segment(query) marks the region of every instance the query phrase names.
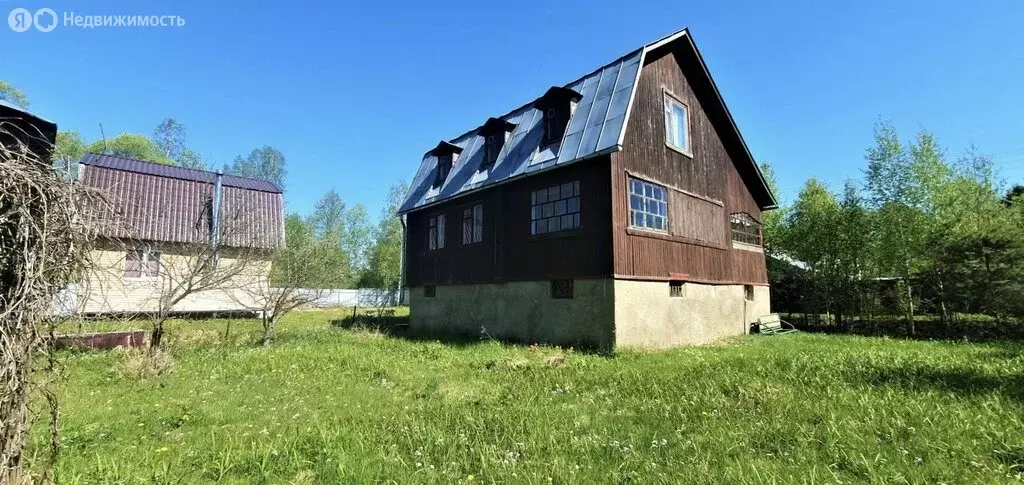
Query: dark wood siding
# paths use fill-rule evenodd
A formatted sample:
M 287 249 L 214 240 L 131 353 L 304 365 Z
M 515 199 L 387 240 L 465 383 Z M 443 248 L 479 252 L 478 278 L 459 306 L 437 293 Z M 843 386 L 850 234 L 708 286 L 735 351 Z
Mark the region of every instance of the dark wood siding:
M 649 55 L 641 72 L 622 150 L 611 155 L 614 273 L 621 277 L 647 279 L 669 279 L 684 278 L 703 282 L 768 284 L 764 253 L 731 248 L 729 214 L 744 211 L 760 222 L 761 212 L 705 110 L 705 105 L 711 102 L 706 90 L 695 91 L 684 71 L 692 74 L 697 62 L 693 54 L 681 49 L 676 52 L 664 50 Z M 635 176 L 666 186 L 669 190 L 669 231 L 665 235 L 628 228 L 628 176 Z M 688 110 L 691 157 L 670 148 L 665 143 L 664 95 L 666 91 L 686 105 Z
M 602 156 L 500 185 L 441 204 L 409 213 L 407 220 L 407 286 L 463 284 L 540 280 L 558 278 L 589 278 L 610 277 L 612 269 L 610 183 L 608 175 L 609 156 Z M 530 227 L 531 195 L 534 190 L 579 180 L 581 194 L 580 229 L 532 237 Z M 480 244 L 462 245 L 462 210 L 479 203 L 484 205 L 484 237 Z M 428 251 L 428 218 L 442 213 L 446 216 L 445 248 Z

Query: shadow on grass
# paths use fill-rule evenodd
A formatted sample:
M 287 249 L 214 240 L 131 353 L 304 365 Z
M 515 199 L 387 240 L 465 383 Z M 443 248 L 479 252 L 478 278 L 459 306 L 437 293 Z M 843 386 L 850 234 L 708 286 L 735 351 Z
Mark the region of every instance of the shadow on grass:
M 995 375 L 968 368 L 938 368 L 926 366 L 904 366 L 893 368 L 869 367 L 851 371 L 855 380 L 873 387 L 898 387 L 913 391 L 934 390 L 962 397 L 974 397 L 995 394 L 1019 402 L 1024 402 L 1024 370 L 1017 370 L 1012 373 Z
M 471 347 L 485 344 L 492 341 L 513 345 L 527 346 L 537 344 L 547 345 L 540 342 L 532 342 L 515 339 L 494 337 L 489 335 L 479 333 L 434 331 L 426 332 L 414 331 L 409 328 L 409 316 L 400 316 L 386 315 L 382 316 L 368 315 L 358 315 L 354 318 L 349 316 L 329 321 L 333 327 L 352 330 L 361 329 L 379 332 L 393 338 L 414 342 L 435 342 L 449 347 L 460 348 Z M 613 350 L 591 345 L 580 344 L 571 346 L 574 351 L 587 354 L 607 356 L 613 356 Z
M 998 321 L 992 318 L 964 318 L 945 323 L 933 316 L 921 316 L 915 319 L 912 333 L 910 324 L 900 317 L 878 317 L 870 320 L 859 318 L 850 318 L 846 322 L 839 324 L 820 315 L 808 314 L 782 314 L 783 318 L 801 331 L 815 333 L 844 334 L 870 336 L 881 336 L 911 340 L 963 340 L 991 342 L 996 341 L 1013 341 L 1024 342 L 1024 322 Z

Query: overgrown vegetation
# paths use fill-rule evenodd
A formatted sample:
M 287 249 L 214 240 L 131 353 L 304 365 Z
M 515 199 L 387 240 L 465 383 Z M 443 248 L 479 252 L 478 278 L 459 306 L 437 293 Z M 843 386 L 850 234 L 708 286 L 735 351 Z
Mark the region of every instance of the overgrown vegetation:
M 95 237 L 95 229 L 77 206 L 79 202 L 94 195 L 81 190 L 61 178 L 49 168 L 48 154 L 52 149 L 52 138 L 32 123 L 7 119 L 0 121 L 0 483 L 19 483 L 23 481 L 24 443 L 31 423 L 40 412 L 39 402 L 31 399 L 34 390 L 37 397 L 45 397 L 52 425 L 48 459 L 55 459 L 60 449 L 55 427 L 58 415 L 57 402 L 46 383 L 47 378 L 34 372 L 43 367 L 53 370 L 53 365 L 46 365 L 47 347 L 43 341 L 49 330 L 45 320 L 54 306 L 54 297 L 63 286 L 78 277 L 88 264 L 87 256 Z
M 328 323 L 350 312 L 293 313 L 283 321 L 274 347 L 260 347 L 258 324 L 231 322 L 232 333 L 223 337 L 228 321 L 172 322 L 169 345 L 176 361 L 168 373 L 141 379 L 122 375 L 118 352 L 67 353 L 68 380 L 60 394 L 66 410 L 62 426 L 65 451 L 55 475 L 61 483 L 134 483 L 271 482 L 331 483 L 516 482 L 535 483 L 824 482 L 1001 483 L 1024 478 L 1024 360 L 1021 343 L 973 344 L 802 334 L 780 337 L 746 336 L 712 346 L 659 352 L 620 352 L 611 357 L 577 353 L 550 347 L 525 347 L 482 341 L 453 344 L 407 340 L 373 331 L 336 329 Z M 33 440 L 37 448 L 47 446 L 42 428 Z
M 397 292 L 401 273 L 401 257 L 403 230 L 401 218 L 396 214 L 407 188 L 405 182 L 400 182 L 389 188 L 384 205 L 375 227 L 367 217 L 365 207 L 360 203 L 349 208 L 333 189 L 316 203 L 314 212 L 308 217 L 292 214 L 288 215 L 285 222 L 286 239 L 289 245 L 293 244 L 304 247 L 319 247 L 323 249 L 320 253 L 321 268 L 320 273 L 305 273 L 297 278 L 293 278 L 292 284 L 308 288 L 327 288 L 326 283 L 332 288 L 374 288 L 390 294 Z M 394 296 L 382 295 L 377 301 L 394 301 Z
M 867 150 L 863 184 L 848 181 L 838 195 L 817 179 L 809 179 L 792 205 L 765 217 L 766 248 L 774 260 L 770 262 L 774 307 L 783 311 L 822 314 L 840 328 L 849 328 L 854 321 L 874 320 L 878 315 L 901 314 L 909 334 L 916 334 L 915 314 L 935 315 L 944 326 L 971 324 L 959 317 L 963 314 L 984 314 L 1003 322 L 1024 321 L 1024 210 L 1024 197 L 1000 184 L 991 160 L 971 149 L 952 163 L 931 132 L 921 131 L 912 142 L 904 143 L 890 124 L 881 124 L 875 130 L 875 145 Z

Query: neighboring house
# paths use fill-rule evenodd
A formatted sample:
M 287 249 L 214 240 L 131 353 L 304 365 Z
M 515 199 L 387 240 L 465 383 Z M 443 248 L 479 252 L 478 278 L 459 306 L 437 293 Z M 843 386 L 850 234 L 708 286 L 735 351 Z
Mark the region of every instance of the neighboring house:
M 212 259 L 217 268 L 241 268 L 220 284 L 190 296 L 172 307 L 172 313 L 245 311 L 254 307 L 251 294 L 252 285 L 267 285 L 272 252 L 284 244 L 282 191 L 271 182 L 112 156 L 89 153 L 80 161 L 75 177 L 85 186 L 101 190 L 107 201 L 89 208 L 100 222 L 102 242 L 92 258 L 93 269 L 77 289 L 77 307 L 85 314 L 128 314 L 157 312 L 159 297 L 194 273 L 196 266 Z
M 684 30 L 640 48 L 568 84 L 537 92 L 540 97 L 468 132 L 438 144 L 425 155 L 400 211 L 407 217 L 406 284 L 410 288 L 411 330 L 431 333 L 454 332 L 480 334 L 522 341 L 609 348 L 615 346 L 667 346 L 698 343 L 747 332 L 750 324 L 769 311 L 769 293 L 761 231 L 762 210 L 776 208 L 776 202 L 736 126 L 689 32 Z

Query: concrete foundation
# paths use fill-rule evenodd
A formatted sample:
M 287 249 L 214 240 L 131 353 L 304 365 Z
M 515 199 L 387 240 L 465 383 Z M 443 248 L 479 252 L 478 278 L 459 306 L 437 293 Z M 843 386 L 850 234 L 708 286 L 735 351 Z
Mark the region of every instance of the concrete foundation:
M 427 297 L 423 287 L 410 288 L 410 330 L 421 335 L 462 335 L 474 337 L 487 336 L 510 341 L 603 349 L 619 347 L 661 348 L 705 343 L 727 336 L 745 334 L 758 317 L 770 312 L 769 289 L 765 286 L 746 287 L 742 285 L 716 285 L 684 283 L 681 297 L 670 296 L 670 283 L 613 279 L 574 280 L 574 296 L 570 299 L 551 298 L 550 281 L 515 282 L 495 284 L 436 286 L 434 297 Z
M 613 344 L 613 280 L 574 280 L 574 297 L 570 299 L 555 299 L 551 297 L 549 281 L 514 282 L 495 284 L 437 286 L 434 297 L 424 297 L 424 287 L 410 288 L 410 332 L 429 335 L 458 334 L 472 336 L 486 335 L 495 338 L 526 343 L 534 343 L 593 348 L 610 348 Z
M 694 283 L 684 283 L 680 297 L 670 297 L 669 282 L 615 280 L 615 345 L 621 347 L 636 347 L 659 348 L 707 343 L 723 337 L 745 334 L 758 317 L 770 313 L 769 290 L 768 286 L 752 286 L 753 299 L 747 299 L 747 288 L 743 285 L 714 285 Z

